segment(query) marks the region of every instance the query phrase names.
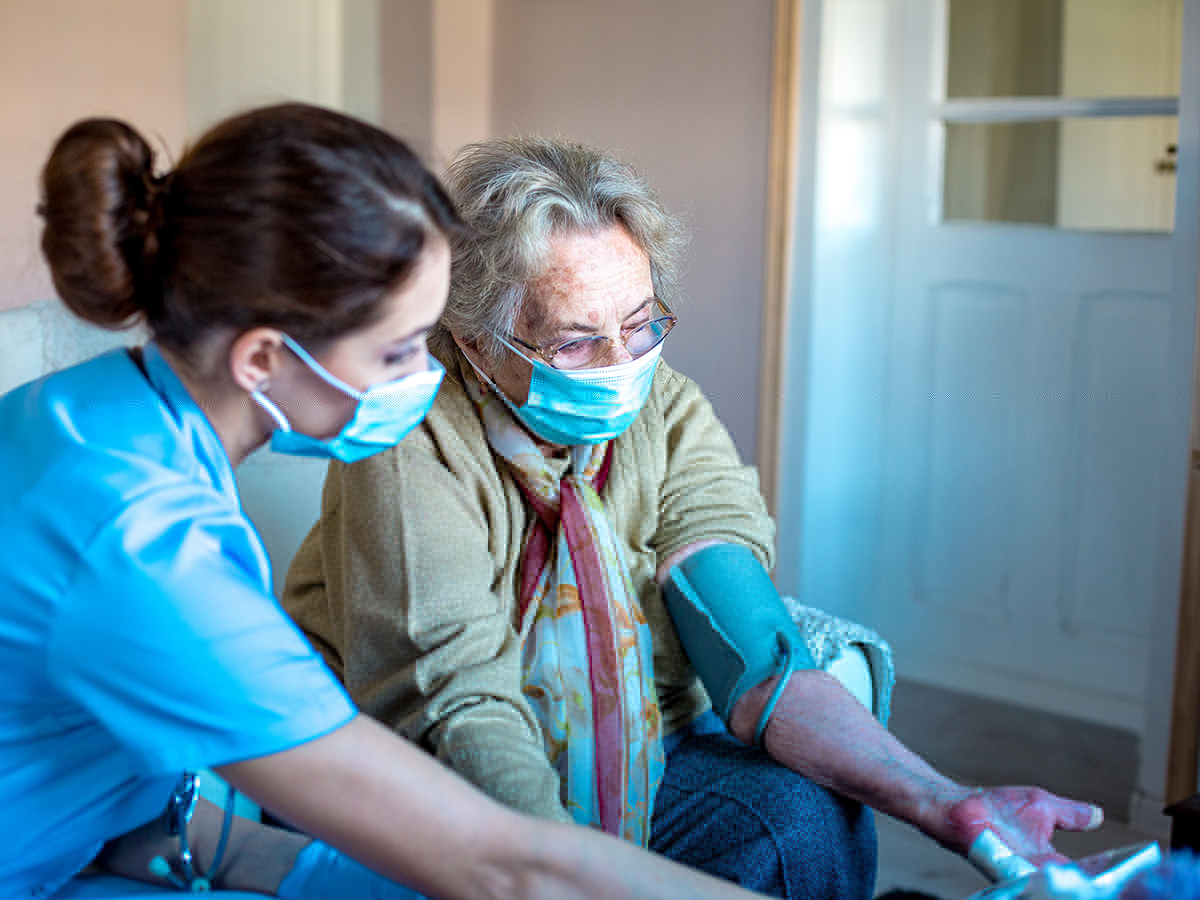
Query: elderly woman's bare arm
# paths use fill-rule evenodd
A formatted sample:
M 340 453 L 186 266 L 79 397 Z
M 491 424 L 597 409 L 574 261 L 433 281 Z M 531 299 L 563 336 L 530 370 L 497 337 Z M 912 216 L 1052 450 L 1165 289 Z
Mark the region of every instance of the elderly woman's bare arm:
M 964 855 L 982 831 L 990 828 L 1019 855 L 1038 865 L 1058 857 L 1050 841 L 1056 828 L 1082 831 L 1100 825 L 1102 811 L 1090 804 L 1071 801 L 1034 787 L 968 788 L 945 777 L 886 730 L 834 677 L 816 669 L 793 674 L 769 720 L 764 736 L 765 749 L 777 761 L 827 787 L 913 825 L 953 851 Z M 761 711 L 775 684 L 774 677 L 747 691 L 735 704 L 730 719 L 730 731 L 741 740 L 750 743 Z
M 756 895 L 658 858 L 631 845 L 587 829 L 532 819 L 498 805 L 427 755 L 363 715 L 324 737 L 287 751 L 222 767 L 220 773 L 243 792 L 281 817 L 396 881 L 445 900 L 511 897 L 536 898 L 615 898 L 733 900 Z

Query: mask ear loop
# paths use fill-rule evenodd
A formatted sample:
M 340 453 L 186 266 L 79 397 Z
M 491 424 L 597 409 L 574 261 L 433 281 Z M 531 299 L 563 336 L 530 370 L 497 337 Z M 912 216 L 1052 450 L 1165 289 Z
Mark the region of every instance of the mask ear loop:
M 464 354 L 479 380 L 490 389 L 519 421 L 522 421 L 519 409 L 491 379 L 480 370 L 470 358 Z
M 362 400 L 365 395 L 363 391 L 359 391 L 337 377 L 326 369 L 298 343 L 285 333 L 280 332 L 281 338 L 286 346 L 319 377 L 338 390 L 357 400 Z
M 479 380 L 491 390 L 499 395 L 503 396 L 498 386 L 468 357 L 464 353 L 464 356 L 474 371 Z
M 338 378 L 327 370 L 297 342 L 285 333 L 280 332 L 282 341 L 307 367 L 327 383 L 356 400 L 361 401 L 366 393 L 355 389 Z M 256 388 L 250 395 L 272 418 L 280 431 L 289 432 L 293 430 L 287 418 L 276 404 L 266 396 L 261 389 Z
M 289 432 L 293 430 L 287 418 L 275 403 L 271 400 L 259 389 L 256 389 L 249 394 L 254 401 L 271 416 L 280 431 Z

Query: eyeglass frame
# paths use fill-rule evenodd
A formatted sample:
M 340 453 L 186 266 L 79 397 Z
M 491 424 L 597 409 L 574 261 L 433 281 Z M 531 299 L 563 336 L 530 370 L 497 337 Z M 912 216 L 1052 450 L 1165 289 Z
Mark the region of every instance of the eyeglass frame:
M 510 332 L 506 332 L 501 336 L 505 339 L 513 341 L 522 347 L 533 352 L 544 362 L 559 371 L 577 371 L 590 367 L 582 366 L 577 369 L 563 369 L 553 363 L 553 357 L 569 345 L 578 341 L 587 341 L 602 339 L 608 341 L 610 348 L 617 343 L 628 350 L 628 341 L 644 329 L 662 321 L 668 321 L 669 323 L 657 341 L 633 358 L 640 358 L 661 344 L 678 322 L 678 318 L 661 299 L 654 298 L 653 303 L 659 306 L 665 314 L 651 319 L 636 328 L 625 338 L 615 339 L 602 335 L 594 335 L 567 340 L 547 354 L 545 350 L 522 339 Z

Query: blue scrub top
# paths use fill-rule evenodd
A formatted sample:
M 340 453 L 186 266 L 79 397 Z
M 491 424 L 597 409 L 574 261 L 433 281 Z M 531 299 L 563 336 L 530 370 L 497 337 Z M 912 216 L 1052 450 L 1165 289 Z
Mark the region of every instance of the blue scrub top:
M 141 366 L 122 349 L 18 388 L 0 400 L 0 776 L 0 898 L 49 895 L 91 860 L 105 841 L 160 815 L 180 772 L 276 753 L 328 732 L 352 719 L 355 709 L 338 683 L 271 594 L 269 562 L 259 536 L 241 509 L 228 456 L 206 418 L 153 344 L 144 349 Z

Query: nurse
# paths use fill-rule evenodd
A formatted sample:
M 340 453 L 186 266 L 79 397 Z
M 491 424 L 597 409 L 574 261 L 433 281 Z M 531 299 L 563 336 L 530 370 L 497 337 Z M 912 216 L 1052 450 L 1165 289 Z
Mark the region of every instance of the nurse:
M 464 229 L 441 187 L 402 143 L 372 127 L 327 110 L 284 104 L 224 121 L 197 142 L 165 178 L 155 174 L 149 145 L 119 120 L 85 120 L 68 129 L 55 147 L 43 173 L 44 252 L 60 297 L 78 316 L 108 328 L 146 321 L 154 340 L 139 350 L 115 351 L 26 385 L 0 400 L 0 772 L 0 897 L 127 897 L 205 887 L 290 897 L 538 897 L 750 897 L 579 827 L 543 823 L 507 811 L 357 710 L 276 603 L 263 545 L 239 506 L 232 469 L 258 446 L 353 461 L 394 445 L 426 413 L 441 379 L 441 367 L 426 354 L 425 336 L 446 302 L 451 248 Z M 315 839 L 239 820 L 227 841 L 215 807 L 193 808 L 189 771 L 214 767 L 236 788 Z M 91 864 L 110 874 L 78 875 Z

